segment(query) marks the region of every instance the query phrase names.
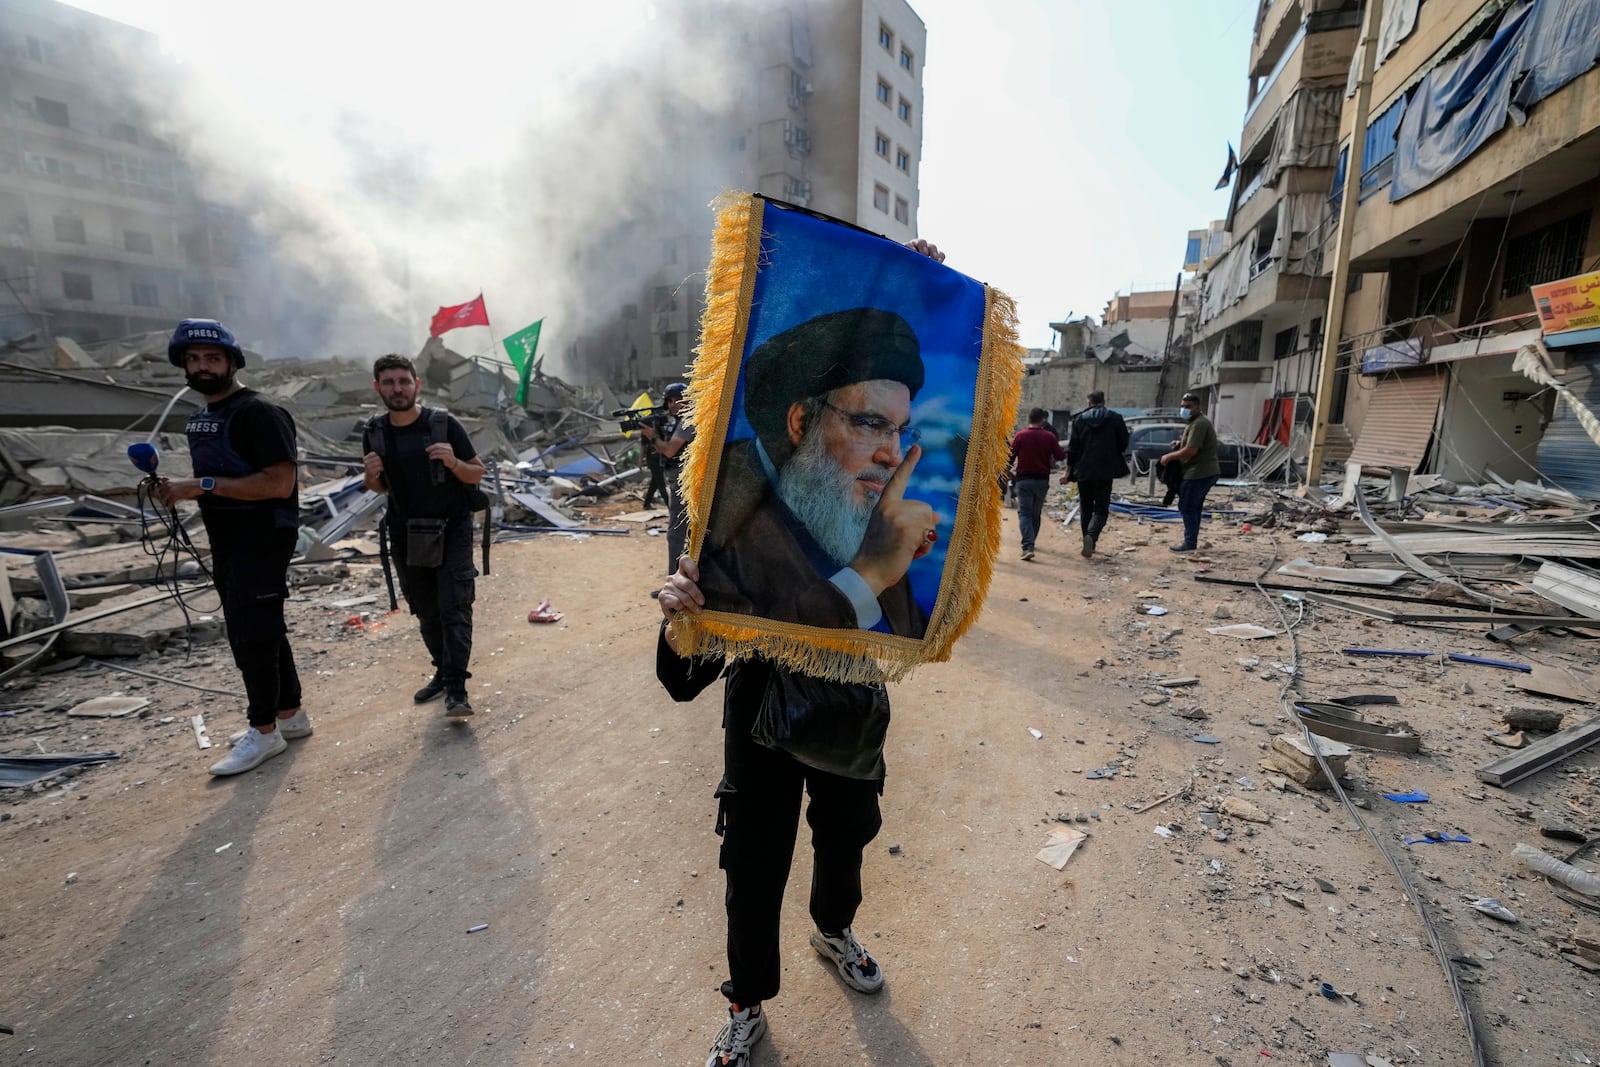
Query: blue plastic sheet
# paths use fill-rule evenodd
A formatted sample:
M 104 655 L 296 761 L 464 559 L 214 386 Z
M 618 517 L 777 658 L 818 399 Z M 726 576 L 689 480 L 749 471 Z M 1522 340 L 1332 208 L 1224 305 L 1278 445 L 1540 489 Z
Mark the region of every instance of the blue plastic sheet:
M 1503 128 L 1508 118 L 1512 84 L 1522 69 L 1521 57 L 1529 16 L 1535 4 L 1531 2 L 1510 10 L 1491 39 L 1477 42 L 1457 58 L 1432 69 L 1418 85 L 1399 127 L 1390 200 L 1394 202 L 1425 188 L 1461 164 Z
M 1528 21 L 1520 66 L 1527 74 L 1514 91 L 1511 102 L 1522 107 L 1528 107 L 1549 96 L 1592 68 L 1600 55 L 1600 0 L 1537 0 Z

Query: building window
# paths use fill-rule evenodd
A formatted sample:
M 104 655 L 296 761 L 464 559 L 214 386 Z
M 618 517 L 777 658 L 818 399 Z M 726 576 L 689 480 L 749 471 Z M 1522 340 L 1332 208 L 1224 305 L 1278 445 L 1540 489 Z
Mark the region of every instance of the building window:
M 172 191 L 174 187 L 172 168 L 167 164 L 161 164 L 138 157 L 109 153 L 106 157 L 107 176 L 113 180 L 164 191 Z
M 223 313 L 231 317 L 244 315 L 245 311 L 245 305 L 242 297 L 232 293 L 223 293 Z
M 74 216 L 54 216 L 53 221 L 55 239 L 61 242 L 82 245 L 86 244 L 86 233 L 84 220 L 80 217 Z
M 879 79 L 877 85 L 876 94 L 879 101 L 887 106 L 891 103 L 892 97 L 892 88 L 886 81 Z
M 900 97 L 898 103 L 898 115 L 904 122 L 911 123 L 912 107 L 910 101 L 904 97 Z
M 621 316 L 622 320 L 637 320 L 639 316 L 639 309 L 637 303 L 627 303 L 622 305 Z
M 1583 256 L 1589 228 L 1589 213 L 1585 212 L 1533 231 L 1508 241 L 1501 291 L 1502 298 L 1526 296 L 1531 286 L 1578 274 L 1583 270 L 1584 260 Z
M 32 36 L 27 36 L 27 50 L 29 59 L 35 62 L 51 65 L 56 65 L 59 61 L 57 50 L 55 44 Z
M 139 231 L 125 230 L 124 235 L 124 246 L 126 251 L 139 254 L 148 255 L 154 255 L 153 238 L 151 234 Z
M 1364 277 L 1364 273 L 1352 272 L 1349 277 L 1349 281 L 1347 287 L 1347 295 L 1353 294 L 1360 291 L 1363 285 Z
M 900 171 L 909 173 L 910 156 L 904 149 L 897 149 L 896 154 L 896 166 Z
M 884 49 L 892 53 L 894 40 L 894 34 L 890 27 L 885 23 L 880 22 L 878 37 L 879 44 Z
M 658 285 L 653 288 L 653 307 L 657 313 L 677 310 L 677 303 L 674 291 L 670 286 Z
M 1460 263 L 1451 263 L 1445 267 L 1421 275 L 1418 280 L 1416 303 L 1418 317 L 1439 316 L 1450 313 L 1456 307 L 1460 273 Z
M 888 159 L 890 148 L 890 139 L 880 132 L 875 136 L 875 151 L 881 158 Z
M 136 282 L 131 285 L 132 303 L 136 306 L 152 308 L 159 307 L 159 289 L 154 283 L 142 283 Z
M 77 272 L 63 271 L 62 276 L 63 293 L 66 299 L 81 300 L 94 300 L 91 275 Z
M 679 333 L 675 331 L 668 331 L 660 334 L 660 355 L 662 359 L 677 361 L 680 357 L 679 350 Z
M 44 156 L 29 152 L 25 154 L 25 164 L 30 171 L 56 178 L 72 177 L 76 172 L 72 164 L 53 157 Z
M 34 105 L 35 116 L 41 121 L 56 126 L 65 128 L 70 126 L 69 111 L 65 103 L 52 99 L 35 96 Z
M 886 213 L 889 211 L 890 195 L 889 189 L 885 185 L 875 183 L 873 200 L 875 208 Z
M 137 130 L 133 125 L 125 123 L 112 123 L 108 130 L 108 136 L 112 139 L 131 144 L 138 144 Z
M 1281 360 L 1293 355 L 1297 349 L 1298 335 L 1299 331 L 1297 326 L 1277 332 L 1274 337 L 1274 360 Z
M 678 263 L 678 256 L 677 241 L 668 239 L 670 240 L 663 241 L 662 250 L 662 257 L 664 263 L 669 265 Z
M 904 197 L 895 197 L 894 214 L 896 221 L 905 224 L 909 224 L 909 206 L 908 202 Z
M 914 76 L 914 58 L 912 53 L 907 49 L 902 47 L 900 54 L 900 66 L 905 70 Z

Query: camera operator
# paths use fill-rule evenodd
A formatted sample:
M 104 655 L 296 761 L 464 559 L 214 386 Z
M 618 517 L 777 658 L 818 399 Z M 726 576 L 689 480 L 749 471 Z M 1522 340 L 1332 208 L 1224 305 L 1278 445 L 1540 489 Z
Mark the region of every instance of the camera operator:
M 660 458 L 666 482 L 666 493 L 669 512 L 667 540 L 669 557 L 667 571 L 669 575 L 676 571 L 678 558 L 683 554 L 687 532 L 686 510 L 678 483 L 678 473 L 684 447 L 694 438 L 694 429 L 683 416 L 687 385 L 681 382 L 668 385 L 664 391 L 663 402 L 667 412 L 666 420 L 658 424 L 656 419 L 641 419 L 640 433 L 645 439 L 645 447 L 653 450 Z

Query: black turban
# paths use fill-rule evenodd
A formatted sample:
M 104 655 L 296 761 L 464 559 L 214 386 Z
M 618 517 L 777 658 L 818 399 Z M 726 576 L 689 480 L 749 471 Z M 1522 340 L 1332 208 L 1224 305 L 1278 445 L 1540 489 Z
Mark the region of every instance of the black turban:
M 916 335 L 906 320 L 894 312 L 863 307 L 822 314 L 781 332 L 757 347 L 747 361 L 744 373 L 744 408 L 747 419 L 776 461 L 786 458 L 790 447 L 787 434 L 787 413 L 793 404 L 856 383 L 887 379 L 905 384 L 914 400 L 926 378 Z

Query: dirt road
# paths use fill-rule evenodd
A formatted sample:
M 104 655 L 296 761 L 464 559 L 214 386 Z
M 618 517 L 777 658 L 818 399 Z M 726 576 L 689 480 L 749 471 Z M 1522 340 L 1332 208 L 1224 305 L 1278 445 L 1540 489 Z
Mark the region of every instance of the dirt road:
M 363 628 L 320 602 L 372 591 L 373 567 L 297 598 L 295 634 L 316 734 L 252 774 L 212 781 L 185 717 L 205 709 L 217 739 L 243 722 L 236 704 L 163 685 L 132 683 L 157 702 L 149 718 L 87 723 L 34 713 L 0 721 L 0 749 L 115 747 L 125 758 L 0 808 L 0 1023 L 0 1062 L 26 1064 L 699 1064 L 722 1018 L 723 920 L 712 792 L 720 772 L 720 686 L 688 706 L 669 703 L 652 677 L 660 539 L 631 536 L 502 545 L 478 596 L 473 720 L 460 726 L 409 699 L 426 674 L 413 621 L 401 614 Z M 851 993 L 806 944 L 809 856 L 799 851 L 784 920 L 785 982 L 758 1065 L 1326 1064 L 1328 1050 L 1378 1053 L 1396 1064 L 1469 1064 L 1464 1035 L 1417 918 L 1374 849 L 1332 802 L 1243 785 L 1281 721 L 1269 664 L 1291 655 L 1287 640 L 1245 643 L 1205 634 L 1218 602 L 1238 621 L 1277 622 L 1259 593 L 1197 586 L 1161 531 L 1115 519 L 1094 562 L 1049 523 L 1035 563 L 1017 561 L 1015 512 L 1007 512 L 1006 545 L 982 620 L 949 664 L 927 667 L 895 691 L 883 833 L 868 851 L 858 933 L 884 963 L 888 989 L 871 1000 Z M 1304 631 L 1309 674 L 1318 684 L 1399 688 L 1428 753 L 1355 757 L 1351 785 L 1388 836 L 1430 823 L 1470 829 L 1475 843 L 1397 851 L 1439 913 L 1495 1064 L 1550 1064 L 1600 1054 L 1595 977 L 1561 960 L 1543 936 L 1595 927 L 1509 861 L 1510 842 L 1537 833 L 1514 813 L 1593 799 L 1600 759 L 1581 755 L 1512 796 L 1478 786 L 1469 772 L 1488 750 L 1477 721 L 1502 694 L 1500 677 L 1347 661 L 1336 652 L 1356 624 L 1340 618 Z M 1248 577 L 1294 545 L 1289 534 L 1210 532 L 1212 569 Z M 1090 812 L 1088 842 L 1060 873 L 1034 859 L 1059 813 Z M 171 654 L 145 667 L 225 689 L 238 686 L 224 650 L 212 645 L 188 664 Z M 28 695 L 89 696 L 129 687 L 126 678 L 81 670 L 44 678 Z M 1241 794 L 1273 817 L 1271 826 L 1225 820 L 1222 842 L 1197 819 L 1220 794 Z M 1466 908 L 1462 896 L 1501 896 L 1523 919 L 1511 928 Z M 1155 672 L 1201 679 L 1163 704 L 1145 704 Z M 1430 790 L 1437 802 L 1423 815 L 1378 798 L 1396 787 Z M 546 595 L 567 618 L 556 626 L 529 626 L 525 614 Z M 1132 810 L 1192 783 L 1187 794 L 1141 815 Z M 1116 778 L 1085 778 L 1110 760 L 1125 768 Z M 1200 723 L 1170 713 L 1193 703 L 1209 717 Z M 1322 980 L 1353 997 L 1324 998 Z M 1451 635 L 1462 652 L 1486 646 Z

